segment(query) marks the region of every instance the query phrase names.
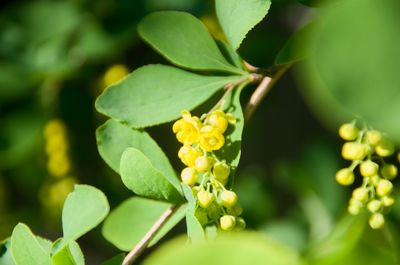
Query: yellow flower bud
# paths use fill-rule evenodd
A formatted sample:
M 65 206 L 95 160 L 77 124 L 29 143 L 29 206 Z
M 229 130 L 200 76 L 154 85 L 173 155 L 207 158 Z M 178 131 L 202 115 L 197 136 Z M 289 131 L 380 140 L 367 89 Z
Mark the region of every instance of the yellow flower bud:
M 214 199 L 214 195 L 211 193 L 203 189 L 198 192 L 197 197 L 199 205 L 203 208 L 207 208 L 213 201 Z
M 360 165 L 360 171 L 361 175 L 365 177 L 369 177 L 374 175 L 378 172 L 379 166 L 378 164 L 370 160 L 369 160 L 362 162 Z
M 224 144 L 225 140 L 224 137 L 219 130 L 218 130 L 212 126 L 208 125 L 205 125 L 200 131 L 200 146 L 205 150 L 209 152 L 221 149 Z
M 220 226 L 222 230 L 227 231 L 232 231 L 235 226 L 236 222 L 236 218 L 233 216 L 229 215 L 225 215 L 220 218 Z
M 366 188 L 362 187 L 357 187 L 359 188 L 354 189 L 352 194 L 352 198 L 353 198 L 358 201 L 362 202 L 366 202 L 367 201 L 369 196 L 368 191 Z
M 342 139 L 351 141 L 356 139 L 358 135 L 358 130 L 356 126 L 354 124 L 350 123 L 344 123 L 339 129 L 339 134 Z
M 227 213 L 234 216 L 239 216 L 241 215 L 243 211 L 242 207 L 238 204 L 236 202 L 236 204 L 229 208 L 227 208 Z
M 70 163 L 68 157 L 63 153 L 56 153 L 50 157 L 47 164 L 47 168 L 50 174 L 56 177 L 60 177 L 64 176 L 69 172 L 70 168 Z
M 348 142 L 344 144 L 342 150 L 342 157 L 347 160 L 361 160 L 365 157 L 367 153 L 367 149 L 365 145 L 359 143 L 353 142 Z
M 387 164 L 383 166 L 381 170 L 381 173 L 384 178 L 391 180 L 395 178 L 397 176 L 398 170 L 396 166 L 392 164 Z
M 201 124 L 199 120 L 195 117 L 191 117 L 189 111 L 188 113 L 184 112 L 181 114 L 185 117 L 179 120 L 178 120 L 174 123 L 172 127 L 173 131 L 176 135 L 177 140 L 185 145 L 191 145 L 198 142 L 199 140 L 200 135 L 199 131 L 201 127 Z
M 393 205 L 395 201 L 395 199 L 391 196 L 385 196 L 381 198 L 382 203 L 385 207 L 389 207 Z
M 372 176 L 371 176 L 369 180 L 370 182 L 370 184 L 371 182 L 373 186 L 377 186 L 381 178 L 380 179 L 379 175 L 374 175 Z
M 366 138 L 367 142 L 371 145 L 376 145 L 380 142 L 382 138 L 382 134 L 379 131 L 373 130 L 366 132 Z
M 223 181 L 228 179 L 230 173 L 230 169 L 228 165 L 224 162 L 219 162 L 215 164 L 214 165 L 213 170 L 213 174 L 215 178 L 219 181 Z
M 195 165 L 195 161 L 197 158 L 198 157 L 202 155 L 201 151 L 200 151 L 196 149 L 191 146 L 182 146 L 179 151 L 178 154 L 178 156 L 184 164 L 190 167 L 194 167 Z
M 226 190 L 220 194 L 221 204 L 226 207 L 229 208 L 234 206 L 237 202 L 237 196 L 235 192 Z
M 378 213 L 373 213 L 375 214 L 372 214 L 369 220 L 369 224 L 372 229 L 377 229 L 381 228 L 384 224 L 385 223 L 384 216 L 382 214 Z
M 104 83 L 106 87 L 107 87 L 117 82 L 129 73 L 129 71 L 127 67 L 125 65 L 117 64 L 118 65 L 114 65 L 109 68 L 104 75 Z
M 214 111 L 208 116 L 206 120 L 207 124 L 211 125 L 218 129 L 221 133 L 224 133 L 226 130 L 228 126 L 228 121 L 224 112 L 220 110 L 215 110 L 217 111 Z
M 381 179 L 378 184 L 376 188 L 376 191 L 378 195 L 382 197 L 391 193 L 393 189 L 393 185 L 390 181 L 385 179 Z
M 394 152 L 394 145 L 390 141 L 386 139 L 382 139 L 379 144 L 375 147 L 375 151 L 379 156 L 384 157 L 391 156 Z
M 344 169 L 340 169 L 336 174 L 336 180 L 339 184 L 344 185 L 351 185 L 354 181 L 354 175 L 353 171 L 347 168 L 342 168 Z
M 181 173 L 181 178 L 183 183 L 185 183 L 190 186 L 191 186 L 195 185 L 197 181 L 198 175 L 195 169 L 190 167 L 186 167 L 188 168 L 183 169 Z
M 214 161 L 213 158 L 205 156 L 200 156 L 196 158 L 195 162 L 195 166 L 196 170 L 203 173 L 204 172 L 208 172 L 211 168 L 212 166 Z
M 363 204 L 359 201 L 355 200 L 351 200 L 348 207 L 348 212 L 353 215 L 358 215 L 361 211 L 363 207 Z
M 65 134 L 65 129 L 66 131 L 64 124 L 61 120 L 57 119 L 52 119 L 46 123 L 44 130 L 44 134 L 45 138 L 49 138 L 55 135 L 60 134 Z
M 370 212 L 375 213 L 381 210 L 382 206 L 382 202 L 379 200 L 373 200 L 368 203 L 367 207 Z

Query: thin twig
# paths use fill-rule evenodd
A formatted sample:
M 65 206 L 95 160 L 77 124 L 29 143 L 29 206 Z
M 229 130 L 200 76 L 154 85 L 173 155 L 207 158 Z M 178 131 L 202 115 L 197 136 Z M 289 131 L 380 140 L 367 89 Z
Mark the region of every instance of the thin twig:
M 129 265 L 133 263 L 147 247 L 156 234 L 163 226 L 176 211 L 179 207 L 179 205 L 172 205 L 163 212 L 163 213 L 146 234 L 141 240 L 128 254 L 123 261 L 122 265 Z
M 265 76 L 260 83 L 251 96 L 251 97 L 246 107 L 244 112 L 244 116 L 245 122 L 248 121 L 253 114 L 255 110 L 261 102 L 266 95 L 271 89 L 274 85 L 282 76 L 285 72 L 289 69 L 290 65 L 286 65 L 279 69 L 273 76 L 269 77 L 270 76 Z

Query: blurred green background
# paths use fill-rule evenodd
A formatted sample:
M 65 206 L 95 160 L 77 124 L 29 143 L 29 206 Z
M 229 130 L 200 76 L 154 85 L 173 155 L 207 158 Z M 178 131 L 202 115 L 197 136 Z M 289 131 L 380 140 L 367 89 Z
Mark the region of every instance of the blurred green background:
M 96 149 L 95 130 L 107 119 L 94 111 L 94 101 L 108 83 L 145 64 L 156 63 L 169 64 L 139 39 L 136 30 L 137 23 L 148 13 L 158 10 L 185 10 L 200 18 L 217 38 L 221 36 L 214 13 L 214 2 L 207 0 L 116 0 L 27 1 L 2 1 L 0 15 L 0 239 L 8 238 L 18 221 L 29 225 L 35 233 L 54 239 L 61 236 L 60 212 L 64 198 L 76 183 L 88 183 L 101 189 L 107 195 L 112 208 L 133 194 L 123 186 L 119 177 L 101 159 Z M 341 142 L 332 128 L 324 127 L 306 105 L 298 83 L 294 82 L 293 71 L 278 82 L 244 130 L 242 156 L 235 187 L 242 202 L 248 226 L 305 253 L 313 249 L 312 244 L 330 233 L 337 222 L 344 215 L 350 190 L 338 186 L 334 179 L 335 172 L 346 164 L 340 158 Z M 254 65 L 262 67 L 272 66 L 276 55 L 286 42 L 291 34 L 311 20 L 319 10 L 306 5 L 313 1 L 274 0 L 266 19 L 250 32 L 239 51 L 244 59 Z M 388 251 L 393 247 L 380 233 L 367 229 L 351 257 L 344 252 L 348 263 L 340 263 L 340 254 L 332 264 L 392 264 L 366 258 L 361 254 L 367 250 L 375 257 L 392 257 Z M 88 264 L 96 264 L 117 253 L 117 249 L 103 239 L 99 227 L 80 240 Z M 150 133 L 161 146 L 177 169 L 181 166 L 176 154 L 179 147 L 170 128 L 171 123 L 150 129 Z M 394 228 L 400 221 L 400 210 L 395 209 L 390 217 Z M 168 237 L 184 232 L 184 225 L 180 224 Z M 252 92 L 252 88 L 245 90 L 242 98 L 244 104 Z M 215 103 L 215 98 L 198 109 L 207 109 Z M 393 229 L 391 238 L 399 238 L 399 229 Z

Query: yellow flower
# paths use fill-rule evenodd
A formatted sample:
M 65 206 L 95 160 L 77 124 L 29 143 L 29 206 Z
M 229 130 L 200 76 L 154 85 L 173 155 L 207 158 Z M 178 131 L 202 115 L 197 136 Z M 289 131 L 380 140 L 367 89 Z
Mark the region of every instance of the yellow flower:
M 196 149 L 191 146 L 186 146 L 186 145 L 181 147 L 178 153 L 178 156 L 184 164 L 190 167 L 195 167 L 195 161 L 198 157 L 202 155 L 201 151 L 200 151 Z
M 185 145 L 190 145 L 198 142 L 200 136 L 199 131 L 202 125 L 198 117 L 192 117 L 189 111 L 182 111 L 182 119 L 180 119 L 173 124 L 173 131 L 176 135 L 177 140 Z
M 214 111 L 208 116 L 206 120 L 207 124 L 211 125 L 218 129 L 221 133 L 224 133 L 226 130 L 228 126 L 228 121 L 224 112 L 220 110 L 215 110 L 217 111 Z
M 212 151 L 221 149 L 225 142 L 224 137 L 220 131 L 214 127 L 210 125 L 207 125 L 200 129 L 200 146 L 205 150 L 209 152 Z

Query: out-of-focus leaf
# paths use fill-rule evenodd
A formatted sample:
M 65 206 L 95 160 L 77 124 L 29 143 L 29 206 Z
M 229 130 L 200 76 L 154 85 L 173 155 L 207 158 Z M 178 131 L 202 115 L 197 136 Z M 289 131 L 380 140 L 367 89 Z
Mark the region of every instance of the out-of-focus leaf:
M 396 0 L 390 0 L 383 2 L 378 2 L 370 0 L 352 0 L 328 7 L 321 16 L 311 37 L 311 41 L 313 54 L 306 64 L 302 66 L 301 77 L 307 80 L 304 87 L 306 94 L 317 114 L 326 122 L 334 126 L 346 119 L 351 119 L 358 116 L 365 120 L 368 124 L 388 133 L 400 142 L 400 124 L 398 120 L 400 112 L 400 101 L 398 85 L 400 78 L 398 71 L 400 67 L 400 54 L 397 49 L 400 41 L 400 28 L 396 25 L 400 24 L 400 3 Z
M 102 229 L 102 233 L 105 238 L 114 245 L 121 250 L 128 251 L 132 249 L 143 237 L 150 229 L 167 208 L 172 205 L 164 202 L 156 201 L 138 197 L 134 197 L 125 201 L 119 206 L 111 212 L 109 216 L 106 220 Z M 170 218 L 151 241 L 149 247 L 155 244 L 173 228 L 184 216 L 186 206 L 182 205 Z
M 16 264 L 17 265 L 24 265 L 28 264 L 33 265 L 52 265 L 50 257 L 42 247 L 30 230 L 25 224 L 19 223 L 14 229 L 11 238 L 11 247 L 12 255 Z
M 96 102 L 96 107 L 98 111 L 118 121 L 125 122 L 129 125 L 136 128 L 141 128 L 155 125 L 171 121 L 179 117 L 182 110 L 190 110 L 196 107 L 205 101 L 228 83 L 240 80 L 245 77 L 239 76 L 203 76 L 178 69 L 170 66 L 158 65 L 149 65 L 140 68 L 128 75 L 122 80 L 106 89 L 99 97 Z
M 125 254 L 123 253 L 121 253 L 108 260 L 102 263 L 101 265 L 121 265 L 125 257 Z
M 164 153 L 154 140 L 144 131 L 132 129 L 125 125 L 117 122 L 113 120 L 109 120 L 99 128 L 96 133 L 97 143 L 100 154 L 110 167 L 119 173 L 120 161 L 123 152 L 129 147 L 133 147 L 141 151 L 150 161 L 154 167 L 166 176 L 167 176 L 173 186 L 178 189 L 180 188 L 180 183 L 168 159 Z
M 29 156 L 35 148 L 40 142 L 41 132 L 43 121 L 38 112 L 34 110 L 29 109 L 13 113 L 12 113 L 4 117 L 0 126 L 0 167 L 13 167 Z
M 11 249 L 11 241 L 9 237 L 8 239 L 7 239 L 0 243 L 0 264 L 5 265 L 15 265 L 15 263 L 12 256 Z
M 64 244 L 64 240 L 65 239 L 61 238 L 54 242 L 52 253 L 52 259 L 53 265 L 84 265 L 85 263 L 84 257 L 82 252 L 77 242 L 75 241 L 71 241 L 67 244 Z
M 121 156 L 120 171 L 122 180 L 126 187 L 127 187 L 138 195 L 157 200 L 163 200 L 168 202 L 179 203 L 183 203 L 183 198 L 179 190 L 172 185 L 170 180 L 152 165 L 149 159 L 140 151 L 132 147 L 128 147 Z
M 228 62 L 221 53 L 205 26 L 196 18 L 188 13 L 173 11 L 162 11 L 153 13 L 144 18 L 140 23 L 138 29 L 139 33 L 143 39 L 147 42 L 157 51 L 173 63 L 179 66 L 197 70 L 211 70 L 224 71 L 237 74 L 241 74 L 245 72 L 235 67 Z
M 203 228 L 201 224 L 199 222 L 195 215 L 196 207 L 196 199 L 193 194 L 192 189 L 186 184 L 182 183 L 182 188 L 184 195 L 188 202 L 188 205 L 186 211 L 186 215 L 185 213 L 186 219 L 187 232 L 188 238 L 192 241 L 190 242 L 195 242 L 204 241 L 205 237 L 205 233 Z
M 228 0 L 230 1 L 222 0 L 216 0 L 216 10 L 218 18 L 223 29 L 230 43 L 235 50 L 238 49 L 243 40 L 248 32 L 264 18 L 268 12 L 271 2 L 270 0 Z
M 109 205 L 106 197 L 101 191 L 94 187 L 87 185 L 76 185 L 74 191 L 68 195 L 65 201 L 62 214 L 62 221 L 64 238 L 65 242 L 74 241 L 98 225 L 107 215 L 109 211 Z
M 228 264 L 232 265 L 255 264 L 284 265 L 292 265 L 301 264 L 298 253 L 290 248 L 268 239 L 252 233 L 231 233 L 233 234 L 221 236 L 212 241 L 200 242 L 186 245 L 186 241 L 182 239 L 171 241 L 155 252 L 143 263 L 146 265 L 171 265 L 182 264 L 201 265 L 205 264 L 212 265 Z
M 366 224 L 366 215 L 355 216 L 347 215 L 342 219 L 340 220 L 330 234 L 325 239 L 318 241 L 309 249 L 308 260 L 310 264 L 321 265 L 330 265 L 339 264 L 338 261 L 351 253 L 360 239 L 364 231 Z
M 313 24 L 309 24 L 296 31 L 288 40 L 282 48 L 277 55 L 275 60 L 275 64 L 279 65 L 293 63 L 297 62 L 304 59 L 309 56 L 310 52 L 310 45 L 309 40 Z
M 299 224 L 295 222 L 288 220 L 276 220 L 268 223 L 262 227 L 262 231 L 264 232 L 272 239 L 282 243 L 283 244 L 291 247 L 299 251 L 305 250 L 307 243 L 307 235 L 304 228 Z

